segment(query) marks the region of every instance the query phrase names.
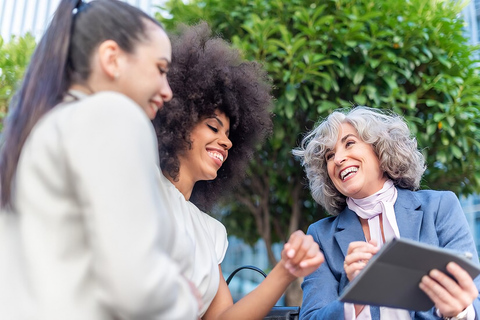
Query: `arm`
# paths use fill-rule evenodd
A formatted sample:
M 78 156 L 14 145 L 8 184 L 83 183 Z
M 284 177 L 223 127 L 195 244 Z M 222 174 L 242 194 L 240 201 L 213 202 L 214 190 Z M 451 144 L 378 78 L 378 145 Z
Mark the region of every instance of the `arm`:
M 181 276 L 178 264 L 170 258 L 169 253 L 177 236 L 172 214 L 166 205 L 167 197 L 159 182 L 160 171 L 157 165 L 156 145 L 153 130 L 150 123 L 139 107 L 121 95 L 104 93 L 88 99 L 96 99 L 95 104 L 84 107 L 93 109 L 75 115 L 74 127 L 66 140 L 72 177 L 79 200 L 84 212 L 88 238 L 92 251 L 92 265 L 102 304 L 122 318 L 163 319 L 194 319 L 197 311 L 197 304 L 191 292 L 188 282 Z
M 221 272 L 219 289 L 212 303 L 203 318 L 203 320 L 209 320 L 213 319 L 217 320 L 224 319 L 232 320 L 239 319 L 263 319 L 278 300 L 291 282 L 298 277 L 303 276 L 310 273 L 317 268 L 323 261 L 323 255 L 319 252 L 318 245 L 314 243 L 312 237 L 304 235 L 302 231 L 297 231 L 290 237 L 289 241 L 284 247 L 281 260 L 273 269 L 262 283 L 258 287 L 233 305 L 232 297 Z
M 325 230 L 316 223 L 309 227 L 307 234 L 313 235 L 313 240 L 320 244 L 320 249 L 323 253 L 325 257 L 325 262 L 314 272 L 306 277 L 302 285 L 303 293 L 303 300 L 299 319 L 306 320 L 337 319 L 344 319 L 344 304 L 338 300 L 339 294 L 343 288 L 340 278 L 343 271 L 343 257 L 341 263 L 335 260 L 342 254 L 339 252 L 335 253 L 332 249 L 335 245 L 333 237 L 329 229 Z
M 464 270 L 454 263 L 450 263 L 446 268 L 454 277 L 457 281 L 454 281 L 447 275 L 437 270 L 432 270 L 429 275 L 423 278 L 420 287 L 432 299 L 442 315 L 447 316 L 454 316 L 458 314 L 469 306 L 473 304 L 474 308 L 469 309 L 469 319 L 473 319 L 479 311 L 478 284 L 478 278 L 475 283 L 472 279 Z M 478 257 L 472 237 L 462 209 L 456 196 L 450 192 L 442 192 L 438 208 L 435 224 L 437 232 L 440 246 L 462 252 L 469 251 L 473 256 L 473 261 L 478 263 Z

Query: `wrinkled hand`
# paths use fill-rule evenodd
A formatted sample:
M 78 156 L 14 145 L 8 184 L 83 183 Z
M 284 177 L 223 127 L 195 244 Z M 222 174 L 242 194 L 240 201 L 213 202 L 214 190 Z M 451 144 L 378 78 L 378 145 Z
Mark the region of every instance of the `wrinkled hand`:
M 312 236 L 304 234 L 301 230 L 296 230 L 290 237 L 287 243 L 285 244 L 281 254 L 285 268 L 290 272 L 290 274 L 296 277 L 303 277 L 315 271 L 324 261 L 324 255 L 320 252 L 318 244 L 313 240 Z
M 434 302 L 436 307 L 444 317 L 452 317 L 457 315 L 468 307 L 475 300 L 479 293 L 472 279 L 467 272 L 455 263 L 451 261 L 447 266 L 447 270 L 456 280 L 454 280 L 444 273 L 435 269 L 430 271 L 429 275 L 424 276 L 420 282 L 419 286 L 430 298 Z
M 346 257 L 344 263 L 344 269 L 349 280 L 351 282 L 366 265 L 371 258 L 378 252 L 377 244 L 375 240 L 370 240 L 369 242 L 359 241 L 351 242 L 349 245 Z

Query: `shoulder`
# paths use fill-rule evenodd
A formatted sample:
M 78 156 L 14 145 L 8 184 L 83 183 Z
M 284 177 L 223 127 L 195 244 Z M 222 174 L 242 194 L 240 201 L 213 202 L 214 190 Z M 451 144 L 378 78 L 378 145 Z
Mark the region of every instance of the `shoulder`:
M 130 122 L 136 120 L 142 122 L 149 122 L 148 118 L 139 105 L 138 105 L 132 100 L 126 96 L 120 93 L 109 91 L 104 91 L 86 97 L 78 101 L 72 102 L 72 112 L 75 112 L 79 117 L 82 114 L 95 116 L 96 118 L 100 118 L 114 122 L 122 121 L 122 119 L 129 119 Z
M 104 126 L 126 128 L 139 125 L 145 127 L 149 122 L 148 117 L 138 105 L 131 99 L 120 93 L 108 91 L 103 91 L 82 98 L 77 100 L 64 101 L 55 107 L 42 117 L 36 126 L 36 130 L 52 127 L 62 131 L 71 131 L 77 129 L 83 131 L 91 129 L 97 126 L 106 127 Z
M 154 130 L 150 120 L 143 110 L 132 100 L 124 95 L 116 92 L 103 91 L 83 98 L 70 104 L 62 105 L 64 116 L 63 114 L 61 125 L 67 131 L 71 133 L 71 136 L 81 140 L 90 139 L 97 139 L 101 137 L 123 143 L 148 144 L 148 149 L 156 142 Z
M 417 201 L 420 206 L 430 205 L 444 203 L 442 204 L 449 203 L 458 203 L 459 201 L 456 195 L 451 191 L 427 190 L 409 191 L 411 190 L 402 189 L 398 189 L 399 198 L 403 201 L 411 202 L 413 199 Z
M 218 220 L 206 213 L 201 210 L 192 203 L 188 201 L 188 205 L 196 211 L 196 215 L 202 222 L 205 225 L 209 232 L 216 237 L 221 237 L 226 239 L 227 235 L 227 232 L 225 226 Z

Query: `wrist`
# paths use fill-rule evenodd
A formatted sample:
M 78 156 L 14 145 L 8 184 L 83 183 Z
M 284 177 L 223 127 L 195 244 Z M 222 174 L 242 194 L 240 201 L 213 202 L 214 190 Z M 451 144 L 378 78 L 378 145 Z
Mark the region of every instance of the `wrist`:
M 452 317 L 447 316 L 443 316 L 440 311 L 436 308 L 435 308 L 437 315 L 443 319 L 444 320 L 466 320 L 467 318 L 468 311 L 468 307 L 455 316 L 450 316 Z
M 278 264 L 282 272 L 289 283 L 294 281 L 294 280 L 298 278 L 298 277 L 291 272 L 287 266 L 287 262 L 285 262 L 282 258 Z

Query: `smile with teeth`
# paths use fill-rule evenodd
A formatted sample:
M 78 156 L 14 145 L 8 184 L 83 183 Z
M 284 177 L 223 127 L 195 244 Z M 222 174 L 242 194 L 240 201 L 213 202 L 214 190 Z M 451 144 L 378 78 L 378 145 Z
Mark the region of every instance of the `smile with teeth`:
M 155 113 L 159 110 L 159 107 L 157 103 L 152 101 L 150 104 Z
M 345 180 L 346 177 L 353 173 L 355 173 L 359 170 L 358 169 L 357 167 L 351 167 L 347 168 L 340 173 L 340 176 L 342 180 Z
M 224 157 L 221 153 L 213 151 L 208 151 L 209 156 L 213 158 L 215 158 L 219 160 L 223 163 L 224 159 Z

